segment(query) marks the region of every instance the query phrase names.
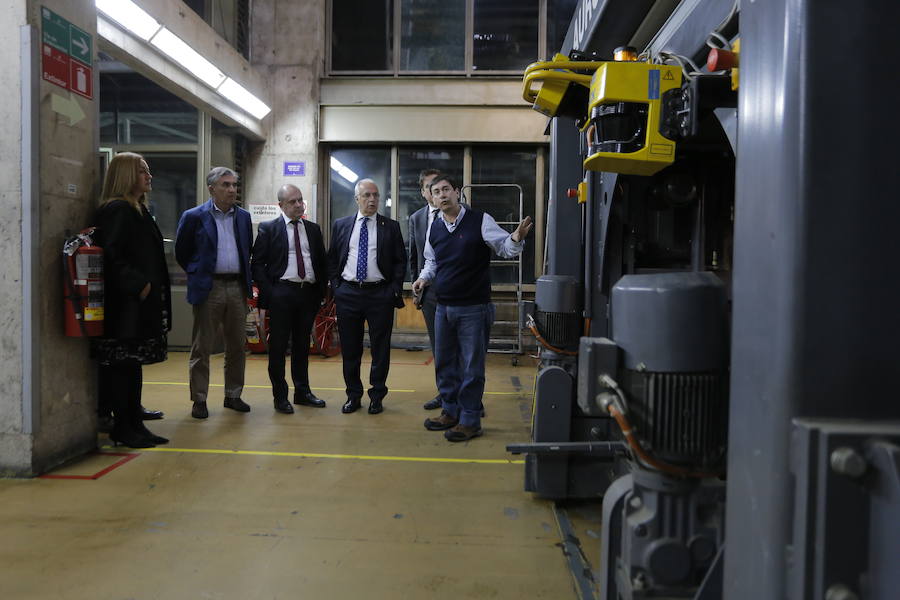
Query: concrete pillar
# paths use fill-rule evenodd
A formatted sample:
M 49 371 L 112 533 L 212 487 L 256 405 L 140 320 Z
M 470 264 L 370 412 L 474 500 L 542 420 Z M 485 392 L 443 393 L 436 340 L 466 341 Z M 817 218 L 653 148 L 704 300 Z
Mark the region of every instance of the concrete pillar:
M 4 215 L 0 227 L 0 356 L 0 475 L 35 475 L 96 446 L 95 366 L 88 358 L 88 340 L 64 337 L 61 249 L 67 231 L 77 231 L 90 224 L 99 190 L 97 167 L 97 73 L 93 73 L 93 99 L 85 98 L 41 78 L 42 7 L 48 9 L 93 37 L 92 55 L 96 56 L 96 12 L 93 0 L 0 0 L 0 35 L 10 49 L 0 59 L 0 89 L 3 95 L 0 116 L 0 214 Z M 19 41 L 30 36 L 30 45 Z
M 272 102 L 272 115 L 265 120 L 266 142 L 254 147 L 249 159 L 244 198 L 246 204 L 274 203 L 277 190 L 284 183 L 296 184 L 306 200 L 308 216 L 323 225 L 317 216 L 324 205 L 322 197 L 314 202 L 313 185 L 318 183 L 318 107 L 320 95 L 320 78 L 324 72 L 326 0 L 291 2 L 280 0 L 257 0 L 253 3 L 251 49 L 251 64 L 265 76 Z M 283 176 L 284 162 L 305 162 L 305 176 Z

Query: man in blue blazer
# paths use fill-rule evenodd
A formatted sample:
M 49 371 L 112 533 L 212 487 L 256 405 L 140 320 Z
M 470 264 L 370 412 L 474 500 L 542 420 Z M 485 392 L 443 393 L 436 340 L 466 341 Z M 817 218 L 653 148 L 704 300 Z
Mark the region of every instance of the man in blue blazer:
M 403 308 L 402 287 L 406 266 L 406 251 L 398 222 L 378 214 L 380 195 L 377 185 L 370 178 L 356 182 L 355 197 L 359 209 L 357 214 L 338 219 L 333 224 L 328 257 L 328 268 L 336 304 L 343 359 L 343 374 L 346 388 L 347 400 L 341 411 L 346 414 L 360 409 L 363 387 L 360 377 L 360 367 L 363 350 L 364 325 L 368 323 L 372 360 L 370 372 L 369 414 L 377 414 L 383 411 L 382 402 L 387 393 L 386 381 L 389 369 L 391 337 L 394 307 Z
M 175 243 L 175 258 L 187 275 L 187 299 L 193 308 L 192 348 L 189 363 L 190 396 L 193 403 L 192 416 L 199 419 L 208 418 L 207 400 L 209 381 L 209 357 L 215 344 L 218 327 L 222 327 L 225 345 L 225 380 L 224 407 L 247 413 L 251 408 L 240 398 L 244 387 L 247 299 L 251 292 L 250 250 L 252 239 L 251 214 L 236 205 L 238 175 L 227 167 L 214 167 L 207 176 L 208 189 L 211 196 L 207 202 L 183 213 L 178 224 Z
M 309 382 L 308 357 L 310 334 L 315 318 L 325 294 L 327 280 L 326 253 L 320 228 L 317 224 L 302 218 L 306 208 L 300 189 L 288 184 L 278 189 L 277 198 L 283 215 L 260 224 L 252 253 L 252 266 L 253 278 L 259 290 L 258 306 L 268 310 L 270 329 L 268 349 L 268 371 L 272 387 L 275 411 L 289 415 L 295 411 L 288 399 L 288 387 L 285 381 L 285 358 L 289 340 L 293 339 L 291 353 L 291 375 L 294 386 L 294 404 L 325 408 L 326 403 L 312 393 Z

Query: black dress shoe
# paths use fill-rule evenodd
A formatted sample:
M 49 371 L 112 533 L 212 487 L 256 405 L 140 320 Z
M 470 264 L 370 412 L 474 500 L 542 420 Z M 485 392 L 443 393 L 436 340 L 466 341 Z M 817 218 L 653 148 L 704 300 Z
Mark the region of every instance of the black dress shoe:
M 319 408 L 323 408 L 327 405 L 325 401 L 317 397 L 311 392 L 306 393 L 296 394 L 295 393 L 293 403 L 299 405 L 310 406 Z
M 142 420 L 155 420 L 162 419 L 164 415 L 163 411 L 154 410 L 150 410 L 145 408 L 141 405 L 141 416 Z
M 192 407 L 191 416 L 197 419 L 205 419 L 209 416 L 206 402 L 194 402 Z
M 378 414 L 384 411 L 381 398 L 378 400 L 371 400 L 368 409 L 368 414 Z
M 342 413 L 347 414 L 353 413 L 361 408 L 361 403 L 360 399 L 348 399 L 344 404 L 341 409 Z
M 280 413 L 287 414 L 293 414 L 294 412 L 293 406 L 286 399 L 278 401 L 278 400 L 275 401 L 274 406 L 275 410 Z
M 142 421 L 138 421 L 135 425 L 134 429 L 137 433 L 145 438 L 154 445 L 168 444 L 170 440 L 164 437 L 156 435 L 145 426 Z
M 114 446 L 122 445 L 133 448 L 151 448 L 156 446 L 151 440 L 140 434 L 129 430 L 123 431 L 113 431 L 108 435 Z
M 240 412 L 249 412 L 252 408 L 240 398 L 232 398 L 226 397 L 224 400 L 223 407 L 231 409 Z
M 440 395 L 438 395 L 424 404 L 423 407 L 426 410 L 433 410 L 438 409 L 442 407 L 442 401 Z

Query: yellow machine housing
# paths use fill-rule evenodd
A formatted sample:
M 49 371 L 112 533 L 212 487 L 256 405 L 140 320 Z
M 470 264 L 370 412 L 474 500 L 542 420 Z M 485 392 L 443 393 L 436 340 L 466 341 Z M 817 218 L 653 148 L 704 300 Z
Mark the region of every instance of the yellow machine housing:
M 536 69 L 531 72 L 542 71 L 545 76 L 543 83 L 537 93 L 532 96 L 534 109 L 549 117 L 555 117 L 564 96 L 572 81 L 568 79 L 556 78 L 562 73 L 568 73 L 567 71 L 557 70 L 555 68 L 552 74 L 544 70 L 552 65 L 552 63 L 545 63 L 546 67 Z M 558 53 L 554 58 L 554 62 L 561 63 L 568 58 Z M 532 81 L 527 80 L 526 86 Z M 526 77 L 532 73 L 526 72 Z M 549 74 L 552 77 L 545 77 Z
M 660 133 L 662 109 L 665 92 L 681 88 L 682 76 L 680 67 L 642 62 L 608 62 L 598 66 L 591 81 L 589 101 L 589 122 L 583 129 L 587 138 L 588 154 L 582 165 L 588 170 L 639 175 L 651 175 L 671 164 L 675 157 L 676 142 Z
M 591 72 L 602 63 L 598 62 L 573 61 L 564 55 L 557 53 L 552 60 L 533 63 L 526 68 L 523 79 L 523 99 L 532 104 L 534 109 L 548 117 L 567 115 L 578 118 L 583 118 L 587 101 L 588 93 L 591 82 Z M 541 87 L 536 91 L 532 89 L 532 84 L 541 82 Z

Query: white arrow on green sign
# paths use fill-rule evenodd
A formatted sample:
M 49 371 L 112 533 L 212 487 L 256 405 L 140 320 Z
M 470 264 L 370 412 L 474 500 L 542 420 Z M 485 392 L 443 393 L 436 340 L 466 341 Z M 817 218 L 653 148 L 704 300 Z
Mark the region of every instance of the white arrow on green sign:
M 92 66 L 92 35 L 69 23 L 70 31 L 70 47 L 68 51 L 71 57 L 88 66 Z

